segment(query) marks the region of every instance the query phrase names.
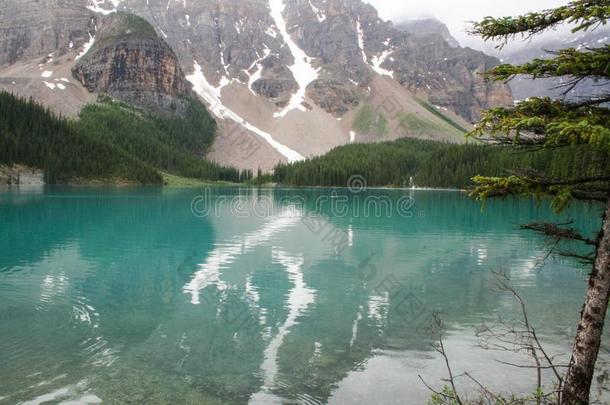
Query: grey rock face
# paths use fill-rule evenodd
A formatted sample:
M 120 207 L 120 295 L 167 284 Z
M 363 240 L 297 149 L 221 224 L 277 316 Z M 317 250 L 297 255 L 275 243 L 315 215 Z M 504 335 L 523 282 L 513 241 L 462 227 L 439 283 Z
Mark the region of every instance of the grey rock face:
M 96 93 L 107 93 L 115 98 L 136 106 L 163 114 L 174 113 L 181 115 L 185 112 L 188 104 L 186 98 L 191 94 L 190 87 L 175 55 L 166 43 L 157 37 L 154 29 L 144 19 L 125 13 L 114 13 L 101 19 L 94 44 L 87 54 L 79 60 L 72 70 L 74 76 L 90 91 Z
M 185 72 L 192 72 L 196 61 L 205 77 L 213 87 L 231 80 L 248 84 L 253 92 L 280 106 L 285 106 L 299 86 L 290 68 L 296 62 L 271 13 L 269 0 L 201 0 L 193 1 L 161 0 L 48 0 L 43 3 L 38 0 L 4 0 L 8 3 L 0 12 L 0 64 L 34 56 L 45 56 L 52 51 L 66 52 L 85 43 L 94 32 L 98 23 L 102 30 L 103 9 L 106 13 L 115 7 L 145 18 L 169 45 Z M 282 16 L 289 36 L 306 54 L 312 67 L 318 70 L 318 77 L 307 85 L 306 94 L 313 102 L 338 118 L 359 104 L 373 77 L 379 74 L 390 74 L 404 86 L 439 105 L 451 109 L 470 121 L 476 120 L 481 110 L 499 101 L 505 104 L 513 103 L 508 87 L 501 85 L 485 85 L 475 73 L 495 65 L 498 61 L 475 51 L 456 47 L 442 24 L 430 25 L 430 33 L 412 25 L 395 27 L 392 23 L 381 20 L 373 7 L 358 0 L 284 0 Z M 127 81 L 136 81 L 135 88 L 141 86 L 131 70 L 121 68 L 123 62 L 136 61 L 147 70 L 146 54 L 136 55 L 119 45 L 113 50 L 100 51 L 87 69 L 81 64 L 80 79 L 112 91 L 122 81 L 120 92 L 124 98 L 136 103 L 148 103 Z M 177 70 L 164 56 L 163 45 L 140 44 L 154 54 L 150 60 L 162 61 L 164 69 Z M 169 89 L 164 82 L 161 92 L 154 88 L 149 78 L 143 79 L 156 94 L 181 93 L 180 89 Z M 111 67 L 112 74 L 106 76 L 94 70 L 93 65 Z M 166 107 L 167 101 L 157 99 L 156 104 Z
M 81 0 L 3 0 L 0 9 L 0 65 L 11 64 L 21 59 L 28 59 L 46 56 L 52 52 L 58 51 L 60 55 L 69 51 L 71 47 L 79 47 L 89 40 L 89 33 L 95 30 L 95 14 L 86 8 L 86 2 Z
M 291 96 L 298 88 L 298 84 L 294 79 L 291 72 L 281 60 L 280 58 L 274 55 L 270 55 L 261 61 L 261 67 L 262 71 L 261 78 L 252 83 L 252 90 L 261 95 L 269 99 L 277 105 L 281 107 L 287 104 Z
M 247 71 L 252 68 L 255 62 L 262 62 L 266 57 L 273 56 L 281 61 L 283 67 L 292 64 L 293 57 L 287 48 L 283 47 L 283 40 L 272 27 L 274 23 L 269 12 L 267 0 L 205 0 L 169 3 L 165 0 L 126 0 L 120 3 L 120 8 L 146 18 L 153 26 L 166 35 L 165 39 L 178 56 L 185 68 L 192 68 L 194 60 L 199 63 L 207 79 L 213 84 L 218 84 L 222 77 L 233 78 L 247 82 L 248 76 Z M 277 79 L 286 80 L 292 79 L 292 75 L 287 70 Z
M 307 89 L 307 95 L 319 106 L 336 117 L 340 117 L 360 104 L 360 98 L 358 92 L 354 90 L 354 86 L 347 85 L 339 81 L 322 79 L 314 81 Z
M 260 77 L 250 86 L 254 92 L 281 107 L 288 103 L 292 94 L 298 88 L 289 67 L 295 60 L 278 32 L 270 13 L 268 0 L 203 0 L 184 2 L 168 2 L 164 0 L 125 0 L 120 4 L 120 8 L 145 18 L 167 37 L 163 37 L 176 53 L 182 65 L 187 72 L 193 68 L 194 62 L 199 63 L 207 80 L 213 85 L 218 85 L 223 78 L 249 84 L 253 75 Z
M 426 94 L 434 104 L 451 109 L 469 121 L 477 120 L 482 110 L 497 103 L 507 105 L 512 104 L 512 96 L 507 86 L 501 84 L 487 85 L 477 73 L 497 65 L 499 61 L 480 52 L 458 47 L 445 25 L 433 19 L 434 24 L 428 24 L 429 32 L 421 31 L 415 36 L 408 30 L 397 29 L 391 23 L 382 21 L 374 8 L 359 1 L 345 0 L 312 1 L 316 8 L 323 11 L 325 19 L 312 22 L 306 10 L 312 8 L 308 0 L 287 1 L 286 16 L 291 25 L 296 26 L 296 39 L 308 54 L 321 59 L 324 70 L 334 83 L 338 82 L 346 86 L 356 83 L 362 86 L 367 86 L 371 73 L 371 65 L 393 72 L 393 76 L 404 86 L 416 92 Z M 308 92 L 318 105 L 341 111 L 353 104 L 342 98 L 334 98 L 339 106 L 327 100 L 329 89 L 326 85 L 314 83 Z M 363 46 L 359 47 L 358 41 L 359 35 Z
M 508 105 L 512 103 L 511 91 L 504 85 L 485 85 L 475 73 L 495 65 L 500 62 L 479 52 L 457 47 L 443 24 L 437 23 L 428 32 L 412 35 L 413 25 L 397 28 L 379 18 L 375 9 L 359 0 L 285 0 L 283 15 L 289 35 L 311 60 L 311 65 L 318 69 L 319 78 L 308 85 L 307 94 L 317 105 L 336 116 L 340 116 L 359 103 L 357 95 L 368 85 L 376 67 L 388 70 L 406 87 L 428 95 L 439 105 L 452 109 L 468 120 L 476 120 L 481 110 L 498 101 Z M 248 83 L 252 75 L 257 74 L 257 79 L 252 85 L 252 90 L 280 106 L 286 103 L 298 85 L 288 67 L 294 63 L 294 58 L 271 17 L 268 0 L 202 0 L 195 2 L 175 2 L 164 0 L 124 0 L 119 7 L 144 17 L 167 36 L 167 40 L 187 70 L 197 61 L 211 85 L 218 85 L 222 78 Z
M 512 105 L 512 95 L 507 86 L 501 83 L 486 83 L 478 73 L 485 71 L 499 64 L 499 60 L 468 48 L 453 48 L 437 34 L 432 34 L 425 37 L 410 38 L 411 44 L 406 46 L 392 54 L 394 60 L 387 62 L 387 66 L 394 70 L 396 79 L 406 87 L 414 91 L 427 93 L 430 101 L 434 104 L 451 109 L 467 120 L 473 122 L 477 120 L 483 110 L 492 105 Z

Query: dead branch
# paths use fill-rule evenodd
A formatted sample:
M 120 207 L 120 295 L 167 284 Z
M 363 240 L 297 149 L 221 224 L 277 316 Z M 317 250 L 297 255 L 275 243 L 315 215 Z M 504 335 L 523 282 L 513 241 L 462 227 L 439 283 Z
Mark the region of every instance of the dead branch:
M 596 241 L 585 237 L 572 228 L 562 228 L 560 224 L 541 222 L 533 222 L 527 224 L 521 225 L 521 228 L 534 231 L 542 234 L 546 236 L 555 238 L 561 240 L 574 240 L 583 242 L 589 245 L 596 246 L 597 242 Z
M 535 330 L 530 324 L 525 303 L 522 298 L 512 286 L 504 280 L 505 281 L 500 280 L 501 285 L 506 291 L 510 292 L 520 305 L 524 323 L 534 343 L 531 348 L 533 356 L 537 358 L 536 351 L 539 351 L 542 355 L 557 379 L 560 387 L 563 385 L 563 379 L 557 368 L 550 357 L 544 349 L 537 335 Z M 538 361 L 537 364 L 539 366 Z

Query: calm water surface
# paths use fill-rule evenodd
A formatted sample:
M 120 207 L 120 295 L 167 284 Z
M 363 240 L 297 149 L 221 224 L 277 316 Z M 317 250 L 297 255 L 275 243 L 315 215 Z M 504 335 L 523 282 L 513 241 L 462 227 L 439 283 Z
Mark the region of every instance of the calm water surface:
M 340 190 L 292 190 L 216 189 L 211 190 L 50 188 L 0 191 L 0 403 L 39 403 L 296 404 L 423 404 L 430 394 L 417 375 L 439 388 L 446 373 L 438 354 L 432 348 L 432 313 L 441 313 L 447 350 L 456 372 L 468 371 L 495 390 L 531 393 L 535 381 L 533 371 L 502 366 L 496 359 L 532 364 L 518 354 L 485 351 L 477 346 L 476 330 L 484 323 L 493 323 L 499 316 L 509 320 L 518 316 L 518 307 L 509 295 L 496 290 L 496 271 L 506 272 L 527 303 L 533 323 L 551 353 L 561 355 L 569 351 L 585 289 L 585 274 L 569 261 L 550 260 L 540 265 L 549 245 L 538 236 L 518 230 L 518 223 L 553 217 L 546 206 L 523 200 L 493 201 L 483 213 L 479 204 L 456 192 L 370 190 L 354 196 Z M 599 225 L 599 207 L 578 204 L 563 216 L 575 220 L 574 226 L 587 234 Z M 602 350 L 601 367 L 608 367 L 608 344 Z M 377 202 L 367 212 L 368 197 Z M 390 203 L 390 215 L 381 204 Z

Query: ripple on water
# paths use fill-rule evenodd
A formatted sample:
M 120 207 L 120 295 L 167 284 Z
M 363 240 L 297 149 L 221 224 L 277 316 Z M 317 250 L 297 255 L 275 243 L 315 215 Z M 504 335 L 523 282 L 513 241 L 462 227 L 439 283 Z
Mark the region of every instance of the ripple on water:
M 85 368 L 85 364 L 95 368 L 111 366 L 118 358 L 119 352 L 117 348 L 111 347 L 100 331 L 100 314 L 83 295 L 73 295 L 68 277 L 62 271 L 42 277 L 37 286 L 26 279 L 14 280 L 10 283 L 0 283 L 0 295 L 3 304 L 0 313 L 0 364 L 10 364 L 11 375 L 3 379 L 0 395 L 9 398 L 30 399 L 28 403 L 36 404 L 59 399 L 75 400 L 79 403 L 97 403 L 95 397 L 82 392 L 84 382 L 66 386 L 66 382 L 78 377 L 79 370 Z
M 333 393 L 338 393 L 334 403 L 391 403 L 418 395 L 421 404 L 430 396 L 416 376 L 423 369 L 429 382 L 440 382 L 445 375 L 426 339 L 415 332 L 411 318 L 428 312 L 410 314 L 402 307 L 406 322 L 396 315 L 401 301 L 379 287 L 386 277 L 393 277 L 415 297 L 412 306 L 446 310 L 447 342 L 457 360 L 477 360 L 471 344 L 456 346 L 458 334 L 474 337 L 474 328 L 487 316 L 513 317 L 520 314 L 511 297 L 498 296 L 490 287 L 494 282 L 491 270 L 508 269 L 527 301 L 541 337 L 560 344 L 552 352 L 569 348 L 575 324 L 585 285 L 583 278 L 555 263 L 543 274 L 533 269 L 533 262 L 544 250 L 536 236 L 519 231 L 517 224 L 539 215 L 527 205 L 494 204 L 482 216 L 479 205 L 463 201 L 459 195 L 416 194 L 416 215 L 412 218 L 330 218 L 318 234 L 299 217 L 241 218 L 222 212 L 220 218 L 193 218 L 190 209 L 191 197 L 113 198 L 106 193 L 80 191 L 29 205 L 0 205 L 0 216 L 15 219 L 8 225 L 15 241 L 0 240 L 0 401 L 11 403 L 126 403 L 245 403 L 333 403 Z M 228 311 L 245 309 L 262 328 L 260 335 L 236 332 L 237 322 L 227 320 Z M 375 282 L 363 283 L 360 265 L 367 256 L 379 274 Z M 340 255 L 333 246 L 331 230 L 347 235 L 347 249 Z M 510 388 L 529 387 L 531 375 L 514 373 Z

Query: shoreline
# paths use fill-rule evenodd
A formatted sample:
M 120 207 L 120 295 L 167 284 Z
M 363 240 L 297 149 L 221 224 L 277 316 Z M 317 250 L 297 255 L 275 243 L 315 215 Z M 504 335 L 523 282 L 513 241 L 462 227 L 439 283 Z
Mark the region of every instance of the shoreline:
M 372 187 L 367 187 L 362 190 L 364 192 L 368 190 L 389 190 L 412 191 L 435 191 L 458 192 L 467 192 L 467 189 L 451 188 L 418 187 L 404 187 L 382 186 L 370 186 Z M 250 188 L 258 187 L 259 188 L 264 188 L 301 189 L 310 189 L 314 190 L 319 189 L 342 189 L 349 190 L 349 187 L 343 186 L 302 186 L 286 185 L 279 184 L 275 185 L 247 186 Z
M 0 185 L 0 191 L 5 190 L 24 188 L 66 187 L 75 188 L 87 188 L 91 189 L 100 188 L 133 189 L 137 188 L 178 189 L 196 189 L 204 187 L 221 188 L 263 189 L 304 190 L 349 190 L 349 187 L 341 186 L 305 186 L 283 185 L 279 184 L 275 185 L 255 185 L 235 183 L 211 182 L 208 183 L 203 181 L 198 184 L 153 184 L 107 183 L 100 182 L 80 183 L 40 184 L 32 185 L 24 184 Z M 417 187 L 403 187 L 381 186 L 363 188 L 362 192 L 373 190 L 402 191 L 429 191 L 452 192 L 458 192 L 463 193 L 468 191 L 467 189 L 451 188 Z

